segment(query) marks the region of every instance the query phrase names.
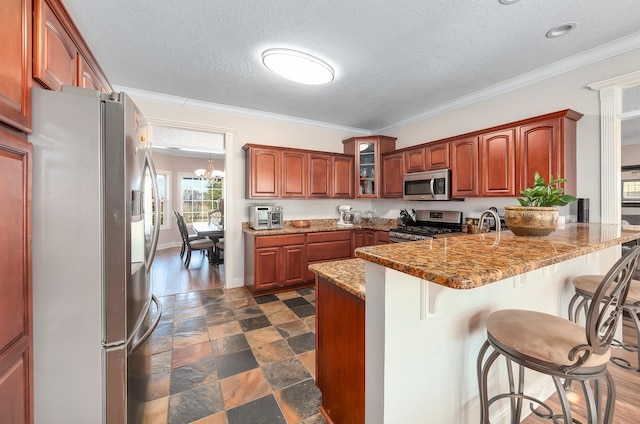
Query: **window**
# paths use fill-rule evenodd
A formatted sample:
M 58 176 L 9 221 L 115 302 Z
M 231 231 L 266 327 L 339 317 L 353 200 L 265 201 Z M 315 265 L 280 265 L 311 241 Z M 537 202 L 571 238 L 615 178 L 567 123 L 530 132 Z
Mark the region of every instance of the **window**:
M 163 230 L 172 228 L 172 220 L 169 214 L 169 208 L 171 204 L 170 195 L 170 189 L 171 173 L 166 171 L 157 171 L 158 194 L 160 199 L 160 229 Z
M 182 210 L 186 223 L 201 222 L 208 222 L 208 213 L 219 209 L 219 201 L 223 196 L 222 187 L 223 189 L 223 178 L 217 179 L 212 182 L 205 181 L 195 176 L 182 175 L 181 180 Z
M 622 180 L 622 202 L 623 206 L 631 204 L 640 206 L 640 179 L 635 179 L 631 180 Z

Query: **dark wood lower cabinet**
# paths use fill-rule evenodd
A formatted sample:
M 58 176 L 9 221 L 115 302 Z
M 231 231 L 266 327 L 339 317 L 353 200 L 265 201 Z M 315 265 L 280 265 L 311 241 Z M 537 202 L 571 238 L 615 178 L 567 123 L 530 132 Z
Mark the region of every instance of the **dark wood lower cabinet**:
M 252 282 L 246 286 L 256 295 L 261 295 L 310 285 L 307 276 L 307 252 L 304 234 L 265 236 L 255 237 L 245 234 L 245 245 L 247 254 L 245 258 L 245 275 L 252 275 Z
M 0 198 L 2 202 L 0 209 L 0 305 L 0 423 L 33 423 L 33 358 L 31 263 L 31 161 L 32 148 L 31 144 L 0 130 Z
M 330 423 L 339 424 L 359 424 L 365 422 L 365 302 L 323 278 L 316 276 L 316 384 L 322 394 L 321 412 Z
M 312 286 L 315 282 L 315 274 L 307 267 L 315 263 L 350 259 L 354 257 L 354 250 L 358 247 L 389 243 L 388 231 L 378 231 L 370 229 L 346 229 L 334 231 L 314 232 L 299 234 L 267 235 L 254 236 L 248 233 L 244 233 L 245 247 L 245 284 L 255 296 Z
M 307 234 L 307 255 L 309 265 L 314 263 L 338 260 L 349 259 L 353 257 L 352 236 L 352 230 L 341 230 L 335 231 L 311 233 Z M 307 272 L 307 280 L 311 282 L 315 282 L 315 274 L 309 270 Z
M 376 245 L 376 232 L 378 231 L 372 230 L 353 230 L 353 250 L 355 251 L 356 248 Z
M 385 244 L 389 244 L 389 231 L 376 231 L 375 234 L 375 245 Z

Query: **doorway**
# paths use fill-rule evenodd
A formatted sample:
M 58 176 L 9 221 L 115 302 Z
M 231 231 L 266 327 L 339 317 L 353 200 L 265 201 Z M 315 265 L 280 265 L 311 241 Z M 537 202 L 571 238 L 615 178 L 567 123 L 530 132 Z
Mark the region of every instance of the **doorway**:
M 160 186 L 165 188 L 161 194 L 167 196 L 163 199 L 161 212 L 165 218 L 165 225 L 161 227 L 159 248 L 176 247 L 181 241 L 175 223 L 173 211 L 178 211 L 184 216 L 188 226 L 195 222 L 206 222 L 210 219 L 219 219 L 224 226 L 225 242 L 226 244 L 229 221 L 224 222 L 222 217 L 226 216 L 224 198 L 227 192 L 228 176 L 226 162 L 226 147 L 232 135 L 221 128 L 163 121 L 159 122 L 149 119 L 152 148 L 159 178 L 163 180 Z M 224 285 L 228 286 L 229 271 L 224 272 Z M 225 258 L 225 271 L 229 269 L 229 259 Z

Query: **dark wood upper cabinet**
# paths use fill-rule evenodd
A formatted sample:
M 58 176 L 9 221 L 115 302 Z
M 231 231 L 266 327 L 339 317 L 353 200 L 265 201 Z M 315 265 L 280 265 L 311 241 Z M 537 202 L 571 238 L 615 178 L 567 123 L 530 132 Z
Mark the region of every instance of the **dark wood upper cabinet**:
M 452 178 L 451 196 L 455 198 L 472 197 L 477 197 L 479 194 L 478 174 L 479 170 L 478 144 L 479 145 L 478 137 L 469 137 L 451 141 L 451 180 Z
M 521 126 L 518 143 L 519 155 L 519 185 L 522 189 L 532 186 L 534 182 L 534 175 L 536 171 L 547 181 L 551 173 L 555 177 L 561 173 L 562 169 L 562 162 L 561 151 L 559 147 L 560 137 L 557 119 L 553 119 Z
M 355 185 L 354 180 L 354 157 L 345 155 L 335 155 L 333 158 L 333 171 L 332 198 L 353 198 Z
M 426 170 L 444 169 L 449 167 L 450 162 L 449 161 L 450 157 L 449 150 L 449 142 L 445 143 L 438 143 L 428 144 L 425 148 L 426 166 Z
M 331 197 L 332 173 L 332 159 L 331 155 L 317 154 L 313 153 L 309 155 L 309 187 L 308 196 L 315 198 L 327 198 Z
M 356 177 L 355 198 L 377 198 L 381 197 L 381 171 L 380 158 L 382 154 L 395 150 L 395 144 L 396 138 L 380 135 L 372 135 L 374 136 L 354 137 L 343 140 L 344 153 L 355 157 L 355 169 Z
M 43 0 L 35 0 L 34 5 L 36 50 L 35 55 L 33 76 L 47 88 L 57 91 L 61 90 L 62 85 L 77 85 L 77 65 L 78 51 L 71 37 L 65 29 L 61 21 L 47 2 Z
M 282 197 L 304 197 L 307 193 L 308 155 L 302 152 L 296 151 L 285 151 L 282 152 Z
M 403 194 L 403 177 L 405 166 L 403 165 L 408 155 L 401 153 L 392 153 L 383 155 L 381 159 L 382 167 L 382 193 L 381 197 L 386 198 L 402 198 Z
M 103 87 L 99 81 L 99 77 L 93 70 L 89 65 L 87 61 L 84 57 L 79 55 L 77 61 L 77 81 L 79 87 L 95 89 L 101 92 L 105 92 L 105 87 Z
M 245 163 L 246 179 L 245 198 L 352 198 L 354 186 L 354 157 L 349 155 L 252 144 L 246 144 L 243 148 L 245 152 Z
M 552 173 L 554 177 L 566 178 L 565 192 L 575 195 L 576 179 L 576 137 L 577 121 L 583 116 L 579 113 L 568 109 L 416 146 L 395 150 L 395 138 L 381 135 L 353 137 L 343 141 L 344 155 L 306 150 L 248 144 L 243 147 L 247 152 L 246 198 L 273 198 L 284 197 L 307 198 L 402 198 L 404 173 L 451 168 L 451 196 L 455 198 L 476 197 L 516 197 L 520 190 L 531 185 L 536 171 L 547 180 Z
M 271 198 L 280 196 L 281 151 L 273 149 L 256 147 L 250 147 L 245 149 L 247 166 L 245 166 L 246 170 L 246 194 L 248 198 Z
M 484 134 L 480 137 L 481 185 L 481 195 L 486 197 L 509 196 L 516 196 L 515 153 L 516 128 L 513 128 L 491 133 Z
M 426 160 L 426 148 L 423 146 L 418 148 L 409 150 L 404 152 L 404 172 L 409 173 L 426 171 L 427 167 Z
M 565 190 L 566 194 L 576 195 L 577 176 L 576 163 L 576 142 L 577 122 L 583 115 L 572 110 L 565 110 L 543 116 L 520 125 L 516 147 L 517 191 L 533 185 L 536 170 L 547 182 L 551 174 L 555 178 L 559 177 L 567 179 Z
M 32 76 L 32 0 L 3 0 L 0 4 L 0 69 L 2 69 L 2 76 L 0 80 L 0 121 L 26 132 L 31 132 L 31 98 Z
M 34 24 L 34 48 L 33 77 L 45 88 L 60 91 L 63 84 L 95 89 L 104 92 L 111 92 L 111 87 L 96 60 L 60 0 L 33 0 L 34 10 L 33 18 Z

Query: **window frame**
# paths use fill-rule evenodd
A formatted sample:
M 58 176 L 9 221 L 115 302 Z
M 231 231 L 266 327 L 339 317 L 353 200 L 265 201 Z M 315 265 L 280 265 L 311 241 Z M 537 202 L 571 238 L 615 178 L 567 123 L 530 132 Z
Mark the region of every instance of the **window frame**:
M 192 173 L 186 172 L 181 172 L 178 174 L 179 188 L 179 209 L 181 214 L 185 217 L 185 221 L 187 225 L 191 225 L 193 221 L 192 212 L 185 212 L 184 207 L 185 202 L 184 193 L 185 192 L 184 181 L 185 179 L 198 180 L 200 179 Z M 215 201 L 225 197 L 225 189 L 224 176 L 220 180 L 220 195 Z M 205 219 L 202 221 L 194 221 L 197 222 L 206 222 L 209 220 Z
M 174 220 L 172 216 L 171 210 L 172 202 L 171 198 L 172 198 L 171 194 L 172 172 L 163 170 L 156 170 L 157 177 L 163 176 L 165 180 L 165 200 L 161 203 L 162 207 L 162 215 L 164 218 L 164 223 L 161 223 L 160 230 L 169 230 L 173 228 L 172 224 Z M 159 188 L 160 186 L 159 180 L 157 181 Z
M 620 194 L 622 207 L 640 207 L 640 195 L 636 198 L 631 198 L 630 200 L 626 200 L 625 193 L 625 187 L 626 183 L 637 183 L 640 187 L 640 166 L 633 165 L 631 166 L 622 166 L 621 171 L 622 173 L 630 171 L 638 171 L 638 178 L 633 178 L 621 179 Z

